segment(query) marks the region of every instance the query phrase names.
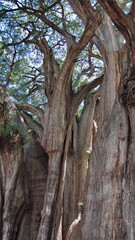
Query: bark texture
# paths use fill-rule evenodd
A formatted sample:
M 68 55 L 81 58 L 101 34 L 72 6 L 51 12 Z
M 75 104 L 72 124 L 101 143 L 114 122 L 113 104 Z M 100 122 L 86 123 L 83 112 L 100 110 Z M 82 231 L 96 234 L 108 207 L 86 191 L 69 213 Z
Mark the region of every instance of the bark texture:
M 102 30 L 102 34 L 97 33 L 97 38 L 95 41 L 100 48 L 105 60 L 105 77 L 103 83 L 103 87 L 101 91 L 100 107 L 101 111 L 100 113 L 101 119 L 95 114 L 99 127 L 93 150 L 89 161 L 90 163 L 87 176 L 84 195 L 84 209 L 81 220 L 73 231 L 71 239 L 86 240 L 90 239 L 95 240 L 101 239 L 112 240 L 135 239 L 134 224 L 134 200 L 133 202 L 134 194 L 133 184 L 134 154 L 133 140 L 134 138 L 134 96 L 133 92 L 134 86 L 134 64 L 132 61 L 132 57 L 134 53 L 125 46 L 117 48 L 118 46 L 117 41 L 119 37 L 114 42 L 115 34 L 109 26 L 108 18 L 102 27 L 100 27 L 98 31 Z M 109 38 L 104 48 L 104 37 Z M 108 26 L 105 30 L 104 27 L 107 24 Z M 111 1 L 107 1 L 109 6 Z M 102 37 L 102 42 L 99 41 Z
M 38 231 L 41 218 L 41 213 L 43 206 L 44 194 L 46 187 L 48 157 L 44 150 L 39 143 L 33 141 L 27 145 L 22 148 L 22 143 L 19 135 L 18 138 L 13 144 L 13 139 L 12 137 L 9 143 L 9 140 L 1 139 L 1 153 L 0 157 L 1 163 L 1 180 L 2 184 L 1 195 L 1 239 L 7 240 L 16 239 L 29 240 L 36 239 Z
M 2 115 L 1 113 L 1 128 L 0 143 L 0 180 L 1 184 L 0 199 L 0 236 L 2 240 L 13 240 L 17 239 L 24 240 L 32 240 L 37 238 L 38 231 L 41 218 L 41 213 L 43 206 L 44 195 L 46 188 L 48 169 L 48 156 L 43 147 L 41 147 L 40 143 L 36 141 L 36 134 L 28 133 L 27 128 L 23 123 L 21 118 L 20 118 L 16 107 L 8 95 L 9 94 L 5 94 L 4 100 L 4 110 Z M 28 143 L 23 143 L 21 139 L 28 140 Z M 10 132 L 7 131 L 7 127 L 10 127 Z M 10 108 L 10 116 L 8 114 Z M 24 133 L 28 137 L 24 137 Z
M 29 114 L 23 111 L 21 116 L 8 94 L 0 86 L 0 207 L 0 240 L 108 240 L 135 240 L 135 193 L 134 186 L 135 176 L 134 172 L 135 164 L 135 149 L 134 145 L 135 135 L 135 39 L 135 27 L 133 10 L 135 6 L 132 2 L 131 10 L 127 16 L 118 5 L 117 1 L 105 0 L 98 0 L 104 11 L 101 25 L 101 17 L 88 0 L 80 1 L 69 0 L 70 5 L 84 24 L 84 31 L 77 42 L 73 36 L 50 21 L 40 11 L 24 8 L 20 8 L 24 13 L 34 15 L 65 38 L 67 46 L 67 54 L 60 68 L 45 37 L 35 39 L 30 41 L 38 46 L 44 56 L 45 90 L 48 101 L 43 110 L 25 103 L 22 108 L 35 114 L 40 122 L 35 122 Z M 100 51 L 104 61 L 104 75 L 85 85 L 76 94 L 72 90 L 73 70 L 79 55 L 91 39 Z M 81 119 L 76 119 L 76 112 L 80 104 L 85 98 L 85 107 Z M 100 89 L 94 94 L 87 95 L 100 84 Z M 29 128 L 34 129 L 30 134 Z

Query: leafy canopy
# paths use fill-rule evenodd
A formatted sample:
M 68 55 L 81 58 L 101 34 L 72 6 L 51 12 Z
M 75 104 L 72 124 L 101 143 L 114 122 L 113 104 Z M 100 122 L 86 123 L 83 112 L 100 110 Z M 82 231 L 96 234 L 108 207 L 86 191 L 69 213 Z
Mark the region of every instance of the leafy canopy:
M 54 0 L 45 1 L 39 0 L 23 0 L 19 1 L 15 0 L 8 1 L 4 0 L 0 2 L 0 60 L 1 64 L 0 73 L 1 84 L 6 88 L 17 103 L 27 102 L 37 106 L 44 104 L 47 100 L 45 93 L 46 76 L 43 65 L 43 55 L 40 50 L 38 45 L 36 44 L 36 40 L 45 37 L 52 51 L 55 58 L 61 67 L 65 59 L 67 51 L 67 46 L 66 41 L 61 32 L 62 31 L 66 32 L 78 41 L 84 29 L 84 27 L 81 21 L 77 16 L 67 1 L 63 0 L 54 1 Z M 95 74 L 95 76 L 101 74 L 103 67 L 102 58 L 96 46 L 90 43 L 80 55 L 74 69 L 72 81 L 72 90 L 77 92 L 80 87 L 91 80 Z M 93 6 L 97 1 L 92 1 Z

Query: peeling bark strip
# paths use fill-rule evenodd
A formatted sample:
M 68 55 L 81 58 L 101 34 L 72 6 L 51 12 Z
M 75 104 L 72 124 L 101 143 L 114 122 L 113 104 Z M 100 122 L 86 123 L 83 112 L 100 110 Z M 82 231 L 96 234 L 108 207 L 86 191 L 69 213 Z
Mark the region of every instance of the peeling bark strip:
M 69 240 L 72 238 L 70 238 L 72 233 L 74 230 L 74 229 L 77 225 L 81 219 L 81 213 L 79 213 L 78 216 L 73 222 L 70 227 L 65 240 Z

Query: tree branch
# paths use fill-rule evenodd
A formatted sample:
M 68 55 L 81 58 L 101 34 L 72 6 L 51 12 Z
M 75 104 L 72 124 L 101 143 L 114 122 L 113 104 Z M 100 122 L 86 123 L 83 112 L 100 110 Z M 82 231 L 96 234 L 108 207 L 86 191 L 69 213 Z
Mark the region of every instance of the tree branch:
M 44 55 L 44 65 L 46 80 L 45 88 L 46 92 L 46 94 L 49 100 L 50 100 L 51 96 L 53 92 L 54 84 L 58 74 L 59 70 L 59 66 L 54 56 L 52 51 L 47 42 L 45 38 L 38 40 L 38 42 L 37 43 L 41 51 Z
M 68 1 L 72 7 L 74 11 L 84 24 L 88 23 L 87 22 L 87 17 L 85 13 L 84 9 L 81 3 L 79 2 L 81 1 L 69 0 Z
M 59 0 L 57 1 L 48 7 L 41 11 L 42 10 L 39 10 L 25 6 L 21 6 L 21 7 L 18 5 L 17 4 L 18 8 L 14 9 L 9 9 L 3 10 L 2 14 L 0 16 L 1 16 L 6 13 L 15 11 L 19 11 L 19 10 L 23 12 L 28 14 L 29 15 L 35 15 L 37 17 L 50 27 L 62 35 L 66 40 L 68 48 L 74 44 L 75 44 L 75 37 L 70 34 L 66 31 L 65 31 L 46 18 L 43 14 L 50 10 L 52 8 L 61 1 Z M 21 43 L 24 41 L 19 42 Z M 26 38 L 25 40 L 27 40 Z
M 90 19 L 89 20 L 88 24 L 87 24 L 85 29 L 80 39 L 75 45 L 70 48 L 67 54 L 67 56 L 64 62 L 60 71 L 59 72 L 57 79 L 59 87 L 60 88 L 58 89 L 63 88 L 63 83 L 66 83 L 70 81 L 70 77 L 72 73 L 74 65 L 77 60 L 78 57 L 81 52 L 89 42 L 92 37 L 94 36 L 95 32 L 98 27 L 100 22 L 100 18 L 98 14 L 96 19 L 95 17 L 95 21 L 94 21 Z M 65 82 L 60 82 L 63 77 L 64 81 Z M 68 87 L 68 84 L 67 85 Z
M 22 110 L 21 115 L 23 118 L 27 126 L 31 129 L 35 131 L 38 135 L 40 138 L 42 136 L 43 130 L 42 126 L 33 119 L 31 115 L 24 111 L 23 112 Z
M 16 53 L 16 49 L 14 49 L 13 56 L 12 57 L 12 61 L 10 65 L 9 64 L 10 71 L 7 76 L 5 87 L 7 88 L 10 82 L 10 81 L 12 74 L 13 68 L 15 64 L 15 60 L 17 52 Z
M 98 78 L 94 80 L 88 84 L 84 85 L 79 92 L 74 95 L 72 103 L 73 108 L 72 109 L 73 114 L 77 111 L 78 107 L 82 101 L 88 94 L 91 91 L 95 88 L 102 83 L 104 75 L 103 75 Z
M 80 0 L 76 1 L 72 0 L 68 0 L 70 4 L 74 10 L 74 11 L 77 15 L 82 21 L 85 26 L 86 26 L 86 25 L 90 19 L 91 21 L 94 20 L 97 16 L 99 19 L 99 15 L 98 12 L 95 11 L 91 4 L 89 0 Z
M 59 3 L 60 3 L 61 0 L 58 0 L 49 6 L 45 8 L 43 4 L 44 1 L 40 0 L 38 0 L 39 4 L 40 8 L 41 6 L 42 12 L 42 13 L 46 13 L 47 12 Z
M 133 0 L 132 1 L 132 3 L 129 14 L 128 14 L 132 19 L 134 22 L 135 12 L 135 1 Z
M 118 5 L 116 1 L 108 0 L 98 0 L 98 1 L 115 24 L 116 26 L 124 36 L 125 38 L 132 48 L 133 49 L 135 49 L 135 24 L 132 20 L 131 17 L 125 14 L 124 13 Z
M 12 9 L 9 9 L 1 10 L 0 17 L 1 17 L 5 14 L 9 12 L 14 12 L 18 11 L 18 8 L 14 9 L 16 8 Z
M 75 44 L 75 40 L 74 36 L 73 36 L 66 31 L 64 31 L 64 30 L 60 28 L 52 22 L 46 18 L 43 14 L 44 13 L 41 13 L 37 10 L 31 9 L 34 11 L 30 11 L 28 7 L 28 9 L 24 8 L 21 8 L 22 11 L 30 15 L 30 14 L 33 15 L 37 16 L 37 17 L 50 27 L 62 35 L 66 40 L 68 48 L 74 44 Z
M 25 38 L 20 41 L 15 43 L 16 42 L 14 42 L 7 44 L 4 43 L 3 45 L 3 49 L 5 47 L 11 46 L 15 46 L 20 44 L 24 42 L 28 43 L 30 41 L 28 40 L 31 35 L 31 31 Z
M 101 19 L 99 13 L 96 12 L 93 8 L 89 1 L 90 0 L 80 0 L 76 1 L 72 0 L 69 0 L 70 5 L 72 6 L 75 12 L 81 19 L 85 24 L 85 29 L 79 41 L 71 47 L 67 53 L 66 59 L 65 60 L 59 73 L 59 75 L 57 79 L 58 83 L 63 77 L 65 83 L 69 82 L 71 79 L 71 77 L 74 65 L 77 60 L 78 57 L 82 50 L 83 50 L 90 40 L 94 35 L 96 30 L 101 22 Z M 59 88 L 62 88 L 63 87 L 61 83 L 59 83 Z
M 39 108 L 27 103 L 22 103 L 24 104 L 18 105 L 19 109 L 25 110 L 30 112 L 37 116 L 41 122 L 42 125 L 43 123 L 44 115 L 44 111 L 40 108 Z

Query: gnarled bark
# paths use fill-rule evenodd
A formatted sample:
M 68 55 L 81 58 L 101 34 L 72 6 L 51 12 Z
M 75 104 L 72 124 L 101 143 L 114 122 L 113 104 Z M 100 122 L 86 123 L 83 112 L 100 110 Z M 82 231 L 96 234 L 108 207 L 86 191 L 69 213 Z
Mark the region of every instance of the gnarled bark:
M 134 239 L 135 235 L 134 230 L 134 202 L 133 200 L 134 196 L 133 181 L 134 151 L 133 143 L 134 139 L 134 105 L 134 62 L 132 58 L 133 55 L 132 48 L 130 53 L 128 46 L 124 46 L 116 50 L 117 45 L 114 41 L 115 33 L 107 32 L 110 29 L 108 28 L 102 32 L 102 42 L 103 44 L 104 32 L 108 37 L 110 34 L 110 40 L 105 47 L 101 44 L 99 46 L 105 60 L 105 76 L 101 93 L 100 108 L 101 106 L 101 124 L 99 121 L 99 126 L 97 135 L 92 153 L 90 157 L 90 161 L 84 195 L 84 209 L 81 220 L 72 234 L 71 239 L 102 239 L 113 240 Z M 99 30 L 104 28 L 103 25 Z M 111 5 L 111 1 L 107 1 Z M 111 35 L 114 38 L 111 40 Z M 113 72 L 110 76 L 110 74 L 113 69 Z M 116 48 L 112 48 L 113 45 Z M 99 117 L 97 119 L 100 121 Z

